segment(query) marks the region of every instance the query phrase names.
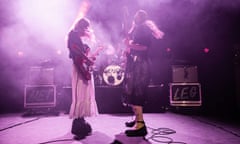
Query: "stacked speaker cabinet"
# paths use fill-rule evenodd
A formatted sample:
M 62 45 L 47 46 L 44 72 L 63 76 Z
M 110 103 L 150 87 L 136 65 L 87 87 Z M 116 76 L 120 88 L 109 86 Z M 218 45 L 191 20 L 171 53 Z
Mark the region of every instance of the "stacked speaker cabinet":
M 56 105 L 56 87 L 54 84 L 54 68 L 35 67 L 31 67 L 29 71 L 28 79 L 27 80 L 27 84 L 25 85 L 24 94 L 24 108 L 48 108 L 55 107 Z
M 198 81 L 198 73 L 197 66 L 191 65 L 173 65 L 172 68 L 172 83 L 169 84 L 170 90 L 170 105 L 173 106 L 201 106 L 202 102 L 201 93 L 201 85 Z

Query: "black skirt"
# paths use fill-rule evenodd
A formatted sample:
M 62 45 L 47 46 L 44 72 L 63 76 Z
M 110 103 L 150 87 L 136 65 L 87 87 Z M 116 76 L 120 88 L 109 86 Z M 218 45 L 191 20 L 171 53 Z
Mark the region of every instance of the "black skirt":
M 147 99 L 147 88 L 149 83 L 150 77 L 149 62 L 147 57 L 145 56 L 135 55 L 131 55 L 129 56 L 128 56 L 126 68 L 125 73 L 124 81 L 123 86 L 124 90 L 123 97 L 123 102 L 128 105 L 131 105 L 144 106 L 145 103 Z

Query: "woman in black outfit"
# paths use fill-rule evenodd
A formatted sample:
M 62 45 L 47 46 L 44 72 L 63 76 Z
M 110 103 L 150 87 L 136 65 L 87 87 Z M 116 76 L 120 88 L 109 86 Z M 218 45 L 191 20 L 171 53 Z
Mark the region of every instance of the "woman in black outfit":
M 127 127 L 134 127 L 133 129 L 125 130 L 125 134 L 130 137 L 139 136 L 147 136 L 147 131 L 143 116 L 143 107 L 145 103 L 146 99 L 146 92 L 149 82 L 149 67 L 148 52 L 151 45 L 151 41 L 152 37 L 159 39 L 163 38 L 164 32 L 160 31 L 153 21 L 149 20 L 146 11 L 142 10 L 138 10 L 135 15 L 132 26 L 128 33 L 129 37 L 124 41 L 127 46 L 126 54 L 127 58 L 127 61 L 125 74 L 124 93 L 126 96 L 126 103 L 132 108 L 135 117 L 134 121 L 128 122 L 125 123 Z

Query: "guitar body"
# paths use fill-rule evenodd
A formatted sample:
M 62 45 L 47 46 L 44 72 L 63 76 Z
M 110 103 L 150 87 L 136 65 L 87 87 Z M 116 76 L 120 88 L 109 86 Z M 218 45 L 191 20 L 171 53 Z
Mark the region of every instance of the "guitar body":
M 78 72 L 82 74 L 82 75 L 85 80 L 91 80 L 91 77 L 90 66 L 88 66 L 82 57 L 78 57 L 76 55 L 73 59 L 73 61 L 75 65 L 77 68 Z
M 73 61 L 77 68 L 79 73 L 81 73 L 84 79 L 87 80 L 91 80 L 91 73 L 92 69 L 93 61 L 97 59 L 94 58 L 99 54 L 99 52 L 105 48 L 102 47 L 98 47 L 96 51 L 94 52 L 96 53 L 91 54 L 90 57 L 88 57 L 84 54 L 80 55 L 77 55 L 73 57 Z M 89 55 L 89 51 L 88 50 L 87 55 Z M 92 62 L 89 62 L 90 61 Z

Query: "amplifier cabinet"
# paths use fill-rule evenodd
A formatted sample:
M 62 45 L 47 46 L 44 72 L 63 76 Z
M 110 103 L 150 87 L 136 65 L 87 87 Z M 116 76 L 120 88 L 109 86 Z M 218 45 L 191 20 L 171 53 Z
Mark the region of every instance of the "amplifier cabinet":
M 173 106 L 201 106 L 202 102 L 201 90 L 201 86 L 200 83 L 171 83 L 169 84 L 170 88 L 170 105 Z
M 38 67 L 31 67 L 30 70 L 30 74 L 29 72 L 27 84 L 32 85 L 53 85 L 54 83 L 54 68 L 50 68 Z
M 198 82 L 198 73 L 197 66 L 187 65 L 173 65 L 172 68 L 172 81 L 173 83 L 178 82 L 182 83 L 187 82 L 193 83 Z
M 24 108 L 36 108 L 51 107 L 55 107 L 56 105 L 56 86 L 54 85 L 25 85 L 24 94 Z

